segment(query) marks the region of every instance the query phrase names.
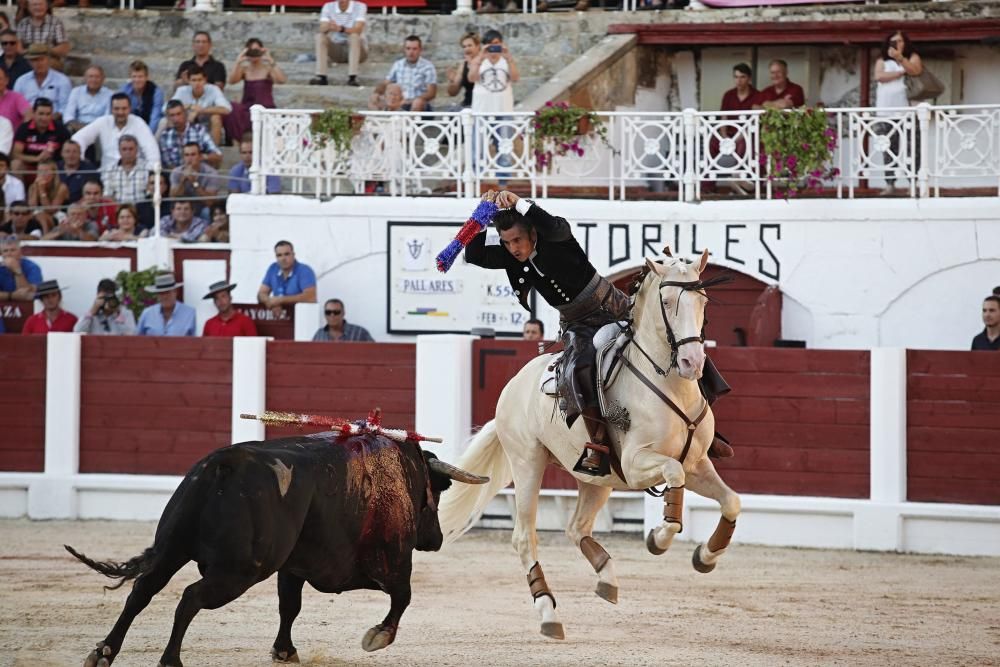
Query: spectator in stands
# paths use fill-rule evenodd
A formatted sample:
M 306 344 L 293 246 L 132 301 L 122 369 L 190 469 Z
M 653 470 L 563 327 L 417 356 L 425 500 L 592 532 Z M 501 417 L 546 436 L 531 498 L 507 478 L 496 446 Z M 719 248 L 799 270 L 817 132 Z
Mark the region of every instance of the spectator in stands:
M 14 135 L 14 129 L 10 122 L 7 118 L 0 116 L 0 152 L 8 153 L 12 150 Z
M 96 222 L 88 219 L 86 206 L 81 202 L 77 202 L 68 207 L 66 216 L 42 236 L 42 240 L 81 241 L 97 241 L 102 231 Z
M 398 111 L 402 110 L 403 100 L 402 88 L 397 84 L 391 83 L 385 87 L 383 95 L 373 91 L 369 99 L 369 109 L 383 111 Z
M 164 216 L 160 223 L 160 234 L 166 237 L 180 240 L 189 243 L 197 242 L 208 226 L 208 221 L 201 217 L 194 216 L 194 209 L 191 201 L 179 200 L 173 202 L 171 215 Z
M 155 295 L 159 303 L 145 308 L 141 314 L 137 326 L 137 334 L 145 336 L 196 336 L 196 314 L 193 308 L 177 300 L 177 290 L 184 284 L 176 282 L 173 272 L 157 275 L 153 285 L 146 288 L 147 292 Z
M 16 131 L 12 155 L 13 159 L 12 168 L 15 173 L 23 174 L 24 181 L 28 182 L 34 178 L 33 173 L 41 160 L 51 159 L 60 154 L 63 143 L 71 137 L 60 121 L 54 118 L 54 109 L 51 101 L 42 97 L 35 100 L 33 107 L 33 119 L 22 124 Z
M 214 198 L 218 196 L 222 179 L 219 175 L 217 170 L 203 162 L 200 147 L 196 142 L 190 142 L 183 147 L 183 164 L 172 170 L 170 179 L 171 185 L 170 196 L 175 198 L 181 197 L 197 199 L 196 209 L 200 212 L 201 217 L 208 219 L 210 212 L 210 207 Z
M 228 191 L 230 194 L 237 193 L 248 193 L 252 190 L 249 178 L 249 171 L 252 164 L 253 152 L 253 144 L 252 137 L 244 136 L 239 145 L 239 150 L 241 161 L 229 171 Z M 266 180 L 265 194 L 280 193 L 281 189 L 280 177 L 273 175 L 267 175 Z
M 102 182 L 95 176 L 85 181 L 82 191 L 82 196 L 79 201 L 85 206 L 88 219 L 96 224 L 100 233 L 109 228 L 116 217 L 116 209 L 115 202 L 105 196 Z
M 99 177 L 97 166 L 88 160 L 82 158 L 82 151 L 79 143 L 70 139 L 64 143 L 60 153 L 62 158 L 57 164 L 60 180 L 67 185 L 69 192 L 69 204 L 81 200 L 85 181 Z
M 449 67 L 447 71 L 447 92 L 452 98 L 462 92 L 463 98 L 458 108 L 470 108 L 472 104 L 474 82 L 469 79 L 469 73 L 470 63 L 479 56 L 481 49 L 480 37 L 475 31 L 466 33 L 459 42 L 463 53 L 463 59 L 460 64 Z
M 49 99 L 53 105 L 56 116 L 60 118 L 65 109 L 71 91 L 73 86 L 69 78 L 63 73 L 52 68 L 47 46 L 35 44 L 27 51 L 26 56 L 32 67 L 32 71 L 21 76 L 14 82 L 14 90 L 22 95 L 29 103 L 34 104 L 37 99 L 44 98 Z
M 72 89 L 69 96 L 66 107 L 63 113 L 63 122 L 71 132 L 75 132 L 100 117 L 106 115 L 111 104 L 113 91 L 105 86 L 105 72 L 100 66 L 92 65 L 85 70 L 84 77 L 85 83 Z
M 182 103 L 187 114 L 188 123 L 201 125 L 207 129 L 216 145 L 222 145 L 223 129 L 223 117 L 232 111 L 232 107 L 219 86 L 207 82 L 204 71 L 200 67 L 192 66 L 188 71 L 189 85 L 180 86 L 175 92 L 172 99 L 178 100 Z
M 42 301 L 43 309 L 27 318 L 22 329 L 22 335 L 47 334 L 51 332 L 72 332 L 77 321 L 76 316 L 62 309 L 62 294 L 57 280 L 50 280 L 39 283 L 35 296 Z
M 69 52 L 71 46 L 67 38 L 63 23 L 50 12 L 47 0 L 28 0 L 28 15 L 17 24 L 17 33 L 23 47 L 30 52 L 32 46 L 39 45 L 46 47 L 55 60 L 54 65 L 58 69 L 62 70 L 62 60 Z
M 364 3 L 357 0 L 334 0 L 324 4 L 320 13 L 319 31 L 315 36 L 316 76 L 308 82 L 312 85 L 328 85 L 327 75 L 330 60 L 339 64 L 348 63 L 348 73 L 347 86 L 361 86 L 357 79 L 360 63 L 367 61 L 367 41 L 364 35 L 367 7 Z
M 131 114 L 131 101 L 125 92 L 116 92 L 111 97 L 111 113 L 102 116 L 75 133 L 71 138 L 80 144 L 81 150 L 86 151 L 88 147 L 96 141 L 100 142 L 102 171 L 106 171 L 117 163 L 121 157 L 119 153 L 119 141 L 122 136 L 128 135 L 134 138 L 140 150 L 141 158 L 148 166 L 160 161 L 160 152 L 158 143 L 148 125 L 139 117 Z
M 6 72 L 0 70 L 0 116 L 8 120 L 14 128 L 18 127 L 22 123 L 31 118 L 31 106 L 25 98 L 19 93 L 9 89 L 10 81 Z
M 11 165 L 10 160 L 7 154 L 0 152 L 0 190 L 2 190 L 4 202 L 9 202 L 26 199 L 26 192 L 23 181 L 9 173 Z
M 182 149 L 184 145 L 193 142 L 199 145 L 204 161 L 217 169 L 222 163 L 222 154 L 217 145 L 203 126 L 189 122 L 182 102 L 178 100 L 171 100 L 166 107 L 167 127 L 161 135 L 159 141 L 162 167 L 166 170 L 171 170 L 182 164 Z
M 0 46 L 2 46 L 3 56 L 0 60 L 0 68 L 7 74 L 10 86 L 21 76 L 32 71 L 31 66 L 21 53 L 21 46 L 16 32 L 10 29 L 0 30 Z
M 483 37 L 484 47 L 470 63 L 469 79 L 474 83 L 472 102 L 472 111 L 492 114 L 487 118 L 477 119 L 477 123 L 484 122 L 488 128 L 489 143 L 496 149 L 496 164 L 501 167 L 508 167 L 514 162 L 511 153 L 501 152 L 501 140 L 509 139 L 514 135 L 513 128 L 509 123 L 509 114 L 513 112 L 513 84 L 519 80 L 519 70 L 507 47 L 503 43 L 501 34 L 495 30 L 488 30 Z M 498 172 L 499 187 L 506 187 L 506 172 Z M 485 160 L 486 156 L 482 153 L 478 159 Z M 484 144 L 481 149 L 484 153 L 487 148 Z
M 328 299 L 324 305 L 324 312 L 326 324 L 318 329 L 312 340 L 317 341 L 356 342 L 375 342 L 368 331 L 363 327 L 346 322 L 344 304 L 340 299 Z
M 13 234 L 0 239 L 0 254 L 2 254 L 2 265 L 0 265 L 0 294 L 7 300 L 28 300 L 34 297 L 36 288 L 43 280 L 42 272 L 39 266 L 31 260 L 22 256 L 19 239 Z
M 211 214 L 211 222 L 199 239 L 199 242 L 210 242 L 229 243 L 229 219 L 226 213 L 224 204 L 217 204 L 212 207 Z
M 251 130 L 250 108 L 255 104 L 272 109 L 276 107 L 273 96 L 273 85 L 287 82 L 287 77 L 258 38 L 252 38 L 246 41 L 244 50 L 240 53 L 228 80 L 231 85 L 243 81 L 243 91 L 241 101 L 232 103 L 232 111 L 222 119 L 227 136 L 232 140 L 238 140 Z
M 5 237 L 11 234 L 20 240 L 39 240 L 46 230 L 38 220 L 32 216 L 32 211 L 25 200 L 13 201 L 9 208 L 9 218 L 4 224 L 0 225 L 0 233 Z
M 908 75 L 919 76 L 923 71 L 923 65 L 919 54 L 915 52 L 909 38 L 905 33 L 898 31 L 888 36 L 883 43 L 881 56 L 875 63 L 876 94 L 875 107 L 881 109 L 876 113 L 879 117 L 888 119 L 894 118 L 898 121 L 903 112 L 885 110 L 891 108 L 902 109 L 910 106 L 904 78 Z M 894 182 L 902 168 L 901 141 L 901 133 L 898 125 L 891 122 L 878 122 L 873 130 L 879 135 L 889 135 L 889 150 L 883 152 L 883 165 L 887 166 L 895 163 L 900 168 L 891 173 L 887 168 L 885 176 L 886 184 L 881 193 L 890 196 L 895 191 Z M 915 169 L 919 169 L 919 152 L 918 154 Z M 919 137 L 915 139 L 915 145 L 920 146 Z
M 136 208 L 133 204 L 124 204 L 118 208 L 116 215 L 115 224 L 114 228 L 106 230 L 98 240 L 112 242 L 131 241 L 148 236 L 148 231 L 139 229 L 138 225 L 139 217 Z
M 199 31 L 194 34 L 192 44 L 194 54 L 192 58 L 181 63 L 176 74 L 175 88 L 191 84 L 190 73 L 194 67 L 200 68 L 203 72 L 208 83 L 216 85 L 220 89 L 225 88 L 227 77 L 225 65 L 213 57 L 211 53 L 212 47 L 212 40 L 210 34 L 204 31 Z
M 533 318 L 524 323 L 523 330 L 523 340 L 536 341 L 544 340 L 544 323 L 539 319 Z
M 402 108 L 408 111 L 432 111 L 430 102 L 435 98 L 437 90 L 437 75 L 433 64 L 422 56 L 422 41 L 418 35 L 410 35 L 404 41 L 404 57 L 394 62 L 385 80 L 376 87 L 376 93 L 383 94 L 388 83 L 398 83 L 403 89 L 404 100 Z
M 163 91 L 153 82 L 149 78 L 148 67 L 142 60 L 135 60 L 130 65 L 130 81 L 122 87 L 121 92 L 128 95 L 131 105 L 132 113 L 140 117 L 155 134 L 158 129 L 163 116 L 164 98 Z
M 752 69 L 745 63 L 739 63 L 733 67 L 733 77 L 734 87 L 724 93 L 720 106 L 721 111 L 748 111 L 752 109 L 758 91 L 752 86 Z
M 69 197 L 68 187 L 60 181 L 57 174 L 57 166 L 56 161 L 50 158 L 39 162 L 36 178 L 29 188 L 28 193 L 28 200 L 29 206 L 35 209 L 37 219 L 42 223 L 45 230 L 51 229 L 56 223 L 56 215 L 67 202 Z
M 105 278 L 99 281 L 95 301 L 87 312 L 76 324 L 73 331 L 94 335 L 134 335 L 136 331 L 136 323 L 134 315 L 130 309 L 123 307 L 118 295 L 118 286 L 114 280 Z
M 307 265 L 296 261 L 293 245 L 288 241 L 282 239 L 274 246 L 276 262 L 272 263 L 267 270 L 257 296 L 258 302 L 269 308 L 276 317 L 280 316 L 284 306 L 292 306 L 296 303 L 316 303 L 316 279 L 314 271 Z
M 149 164 L 139 157 L 139 149 L 138 142 L 134 136 L 127 134 L 122 134 L 118 141 L 118 150 L 120 157 L 116 163 L 104 172 L 102 180 L 104 185 L 104 190 L 108 198 L 117 203 L 133 203 L 143 199 L 150 172 Z
M 231 294 L 236 285 L 223 280 L 212 284 L 203 299 L 212 299 L 218 311 L 217 315 L 206 321 L 203 330 L 203 337 L 223 337 L 256 336 L 257 332 L 255 324 L 248 316 L 234 307 Z
M 788 109 L 801 107 L 805 105 L 805 97 L 802 87 L 788 80 L 788 66 L 786 61 L 776 58 L 769 63 L 769 74 L 772 85 L 760 91 L 755 98 L 752 107 L 756 109 Z
M 983 331 L 976 335 L 972 340 L 971 351 L 993 351 L 1000 350 L 1000 296 L 993 294 L 984 299 L 982 307 L 982 319 L 985 326 Z
M 155 174 L 151 172 L 147 181 L 144 200 L 137 203 L 136 207 L 139 218 L 139 229 L 142 234 L 154 229 L 156 219 L 161 219 L 171 213 L 171 203 L 169 199 L 170 184 L 169 179 L 169 173 L 161 172 L 158 181 Z M 154 203 L 155 191 L 158 186 L 160 190 L 160 200 L 159 211 L 155 210 Z

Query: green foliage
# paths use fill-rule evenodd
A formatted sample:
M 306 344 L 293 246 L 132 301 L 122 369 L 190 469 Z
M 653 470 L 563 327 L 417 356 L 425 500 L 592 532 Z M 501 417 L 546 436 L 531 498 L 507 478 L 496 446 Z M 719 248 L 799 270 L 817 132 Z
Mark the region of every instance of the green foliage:
M 352 138 L 356 132 L 355 113 L 349 110 L 339 109 L 328 109 L 313 116 L 311 124 L 311 133 L 316 146 L 321 149 L 332 143 L 335 147 L 338 153 L 344 153 L 350 150 Z
M 536 111 L 533 123 L 534 129 L 532 146 L 538 170 L 542 170 L 551 165 L 553 155 L 566 156 L 569 152 L 583 157 L 584 150 L 579 141 L 582 136 L 598 136 L 606 146 L 610 146 L 607 140 L 607 128 L 596 112 L 571 105 L 567 102 L 554 103 L 549 100 L 543 108 Z
M 152 267 L 145 270 L 133 272 L 127 271 L 122 271 L 118 273 L 115 279 L 122 291 L 122 304 L 131 310 L 137 319 L 147 306 L 157 303 L 156 297 L 146 291 L 146 287 L 153 285 L 157 274 L 163 273 L 161 269 Z
M 768 180 L 775 183 L 778 194 L 786 198 L 795 196 L 804 189 L 811 189 L 818 192 L 822 189 L 822 179 L 839 176 L 839 169 L 831 168 L 832 153 L 837 145 L 836 131 L 829 126 L 826 113 L 821 109 L 807 109 L 786 111 L 770 109 L 761 116 L 760 128 L 763 151 L 760 157 L 760 164 L 768 167 Z

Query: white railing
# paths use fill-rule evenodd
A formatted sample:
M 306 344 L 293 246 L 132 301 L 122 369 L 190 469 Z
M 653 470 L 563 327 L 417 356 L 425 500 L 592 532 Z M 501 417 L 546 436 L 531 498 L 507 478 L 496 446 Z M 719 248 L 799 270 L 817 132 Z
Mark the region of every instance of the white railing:
M 264 178 L 270 174 L 283 177 L 285 192 L 323 196 L 374 189 L 389 195 L 434 194 L 460 196 L 478 192 L 484 183 L 528 182 L 532 195 L 547 195 L 550 186 L 606 190 L 608 199 L 626 199 L 630 190 L 675 191 L 678 201 L 699 201 L 706 189 L 723 186 L 759 199 L 780 196 L 761 161 L 760 112 L 599 112 L 607 130 L 606 140 L 592 136 L 581 139 L 584 155 L 556 156 L 548 169 L 538 168 L 532 147 L 534 115 L 525 111 L 496 116 L 467 111 L 422 113 L 364 112 L 365 121 L 347 153 L 338 153 L 332 145 L 318 150 L 309 129 L 314 110 L 271 110 L 255 107 L 251 110 L 255 145 L 251 179 L 254 193 L 264 193 Z M 1000 105 L 938 106 L 922 105 L 900 109 L 842 108 L 825 110 L 837 144 L 830 165 L 837 173 L 823 181 L 824 193 L 841 198 L 893 185 L 910 197 L 940 196 L 942 188 L 979 188 L 1000 193 Z

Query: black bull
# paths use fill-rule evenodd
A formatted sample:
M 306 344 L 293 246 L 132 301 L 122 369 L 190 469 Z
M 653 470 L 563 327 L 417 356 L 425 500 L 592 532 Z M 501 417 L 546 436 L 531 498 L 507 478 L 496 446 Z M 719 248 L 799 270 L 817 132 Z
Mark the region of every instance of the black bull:
M 85 661 L 85 667 L 104 667 L 114 662 L 133 619 L 187 562 L 196 561 L 202 578 L 186 588 L 177 607 L 172 632 L 160 662 L 163 667 L 181 667 L 180 650 L 185 631 L 199 610 L 220 608 L 277 571 L 280 624 L 271 654 L 276 660 L 298 662 L 290 628 L 300 610 L 304 582 L 324 593 L 361 589 L 379 589 L 390 595 L 391 607 L 384 620 L 366 632 L 361 645 L 367 652 L 383 648 L 393 642 L 399 621 L 411 598 L 412 550 L 437 551 L 443 540 L 437 516 L 437 501 L 452 479 L 473 483 L 487 481 L 446 464 L 412 442 L 398 443 L 382 436 L 366 435 L 339 440 L 325 434 L 235 445 L 217 450 L 195 464 L 179 485 L 160 518 L 152 547 L 124 563 L 97 562 L 65 546 L 75 557 L 105 576 L 135 583 L 116 625 Z

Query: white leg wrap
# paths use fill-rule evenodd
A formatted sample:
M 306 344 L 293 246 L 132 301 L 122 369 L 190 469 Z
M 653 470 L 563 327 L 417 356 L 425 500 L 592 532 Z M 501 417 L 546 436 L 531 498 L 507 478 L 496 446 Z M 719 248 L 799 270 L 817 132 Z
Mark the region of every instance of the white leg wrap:
M 700 549 L 699 558 L 704 565 L 714 565 L 725 552 L 727 548 L 723 548 L 713 553 L 708 547 L 706 543 L 699 546 Z
M 654 542 L 659 549 L 667 550 L 671 545 L 675 535 L 679 533 L 681 529 L 681 524 L 674 522 L 664 522 L 654 530 Z

